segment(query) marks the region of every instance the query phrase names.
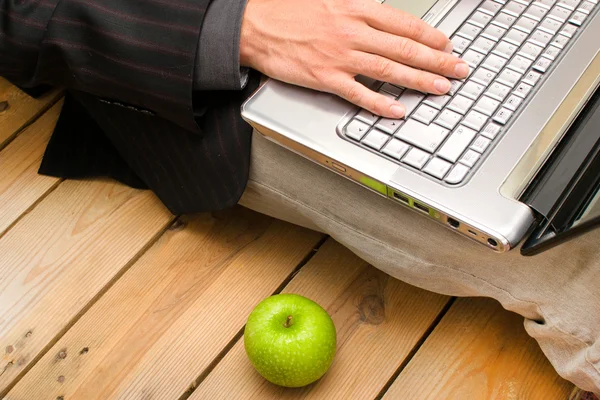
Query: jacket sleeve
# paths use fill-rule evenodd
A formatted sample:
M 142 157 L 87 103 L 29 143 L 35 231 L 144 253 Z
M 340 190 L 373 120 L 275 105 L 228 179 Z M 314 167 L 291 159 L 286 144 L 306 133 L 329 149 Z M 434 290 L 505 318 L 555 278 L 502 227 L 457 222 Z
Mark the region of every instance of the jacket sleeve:
M 203 91 L 210 90 L 239 90 L 244 88 L 248 79 L 248 68 L 240 68 L 240 35 L 243 15 L 246 7 L 247 0 L 212 0 L 206 14 L 201 33 L 201 38 L 197 55 L 194 89 Z
M 116 101 L 158 115 L 191 131 L 199 130 L 193 115 L 192 96 L 195 68 L 201 29 L 210 0 L 106 0 L 100 1 L 78 0 L 0 0 L 0 74 L 18 86 L 31 87 L 46 83 L 88 93 L 107 101 Z

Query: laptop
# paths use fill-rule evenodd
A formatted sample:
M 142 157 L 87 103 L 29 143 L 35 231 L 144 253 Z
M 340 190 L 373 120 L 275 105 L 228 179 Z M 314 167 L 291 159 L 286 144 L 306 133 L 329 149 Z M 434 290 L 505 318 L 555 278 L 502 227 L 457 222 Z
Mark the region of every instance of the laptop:
M 406 106 L 406 117 L 398 120 L 380 118 L 333 95 L 270 80 L 255 92 L 242 106 L 242 117 L 265 137 L 386 198 L 436 221 L 450 229 L 497 252 L 505 252 L 518 247 L 523 254 L 532 255 L 578 235 L 600 224 L 600 80 L 600 21 L 598 0 L 383 0 L 388 5 L 417 15 L 449 36 L 454 44 L 454 52 L 473 68 L 466 80 L 453 80 L 449 95 L 433 96 L 360 76 L 359 81 L 374 90 L 397 99 Z

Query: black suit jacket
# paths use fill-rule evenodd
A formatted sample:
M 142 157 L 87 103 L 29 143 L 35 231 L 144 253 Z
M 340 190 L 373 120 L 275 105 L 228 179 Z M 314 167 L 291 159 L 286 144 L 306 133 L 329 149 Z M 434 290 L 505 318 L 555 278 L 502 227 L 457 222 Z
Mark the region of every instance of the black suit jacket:
M 46 0 L 25 1 L 0 0 L 0 74 L 18 86 L 33 89 L 32 95 L 41 84 L 59 85 L 68 88 L 64 107 L 40 168 L 41 173 L 68 178 L 110 176 L 135 187 L 152 189 L 173 214 L 179 214 L 215 210 L 233 206 L 244 191 L 248 173 L 251 129 L 239 116 L 240 104 L 258 84 L 258 77 L 254 75 L 244 91 L 192 92 L 195 63 L 202 22 L 210 0 Z

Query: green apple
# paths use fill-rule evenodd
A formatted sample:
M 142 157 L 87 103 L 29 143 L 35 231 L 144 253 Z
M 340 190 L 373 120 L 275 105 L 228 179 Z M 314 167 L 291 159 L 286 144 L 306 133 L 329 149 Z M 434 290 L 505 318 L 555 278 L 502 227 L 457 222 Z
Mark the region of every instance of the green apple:
M 332 319 L 324 309 L 313 301 L 303 296 L 292 294 L 279 294 L 267 298 L 257 305 L 248 318 L 244 333 L 245 350 L 252 364 L 263 377 L 274 384 L 287 387 L 300 387 L 310 384 L 322 377 L 330 367 L 336 351 L 336 331 Z

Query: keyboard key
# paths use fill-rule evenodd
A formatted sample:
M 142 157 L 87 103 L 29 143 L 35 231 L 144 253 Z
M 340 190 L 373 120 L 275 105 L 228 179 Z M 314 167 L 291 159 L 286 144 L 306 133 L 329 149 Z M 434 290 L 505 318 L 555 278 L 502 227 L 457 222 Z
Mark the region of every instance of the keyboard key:
M 390 99 L 394 100 L 398 97 L 396 95 L 383 91 L 379 91 L 378 93 Z
M 457 35 L 461 36 L 470 40 L 474 40 L 479 34 L 482 30 L 482 28 L 478 26 L 468 23 L 467 23 L 461 27 L 457 33 Z
M 540 25 L 540 29 L 541 29 L 552 34 L 556 34 L 561 28 L 562 27 L 562 23 L 552 18 L 546 17 Z
M 440 125 L 446 128 L 451 130 L 455 128 L 462 118 L 462 115 L 447 109 L 443 111 L 435 122 L 435 123 Z
M 496 136 L 500 133 L 501 129 L 501 126 L 496 124 L 492 122 L 490 122 L 481 133 L 482 133 L 482 135 L 492 140 L 494 140 Z
M 412 116 L 411 118 L 413 118 L 428 125 L 436 118 L 439 112 L 439 109 L 430 106 L 422 103 Z
M 471 43 L 471 40 L 458 36 L 454 36 L 451 41 L 454 47 L 454 51 L 459 54 L 462 54 L 467 48 Z
M 503 12 L 518 17 L 524 12 L 527 6 L 522 4 L 515 1 L 511 1 L 504 7 Z
M 361 121 L 354 119 L 346 127 L 346 135 L 351 138 L 359 142 L 369 129 L 369 125 L 368 125 Z
M 457 184 L 463 181 L 470 169 L 466 166 L 462 164 L 456 164 L 452 169 L 450 173 L 446 176 L 445 181 L 450 184 Z
M 495 54 L 503 57 L 509 59 L 512 57 L 519 48 L 519 47 L 511 43 L 502 40 L 496 47 L 493 52 Z
M 548 70 L 550 66 L 552 61 L 549 59 L 541 56 L 533 66 L 533 69 L 543 73 L 547 71 Z
M 522 31 L 512 28 L 506 35 L 503 39 L 504 40 L 515 45 L 519 46 L 527 39 L 528 35 L 528 34 Z
M 492 116 L 500 105 L 500 101 L 491 98 L 484 95 L 475 105 L 474 110 L 478 111 L 488 116 Z
M 485 86 L 475 82 L 471 81 L 468 81 L 463 87 L 459 93 L 464 96 L 473 100 L 476 100 L 483 93 L 486 88 Z
M 523 98 L 518 96 L 514 94 L 512 94 L 504 104 L 503 106 L 512 111 L 516 111 L 518 107 L 519 107 L 523 100 Z
M 510 68 L 520 73 L 520 74 L 524 74 L 531 66 L 533 62 L 530 58 L 526 58 L 520 55 L 516 55 L 510 62 L 508 66 L 508 68 Z
M 499 12 L 502 7 L 502 4 L 489 0 L 485 0 L 480 6 L 478 10 L 484 13 L 491 15 L 495 15 Z
M 575 35 L 578 29 L 576 25 L 570 24 L 568 24 L 564 26 L 564 27 L 560 32 L 560 34 L 568 37 L 571 38 Z
M 498 81 L 512 88 L 514 88 L 521 79 L 522 78 L 522 74 L 513 70 L 507 68 L 507 69 L 503 70 L 501 74 L 498 77 Z
M 373 125 L 379 118 L 379 116 L 370 112 L 366 110 L 362 110 L 354 117 L 370 125 Z
M 488 86 L 491 82 L 496 76 L 497 75 L 495 72 L 488 70 L 484 68 L 479 68 L 472 76 L 471 78 L 472 80 L 485 86 Z
M 429 158 L 429 154 L 421 150 L 414 148 L 412 148 L 407 154 L 402 161 L 405 163 L 418 169 L 421 169 L 425 164 Z
M 404 122 L 403 120 L 383 118 L 382 119 L 378 121 L 374 128 L 376 128 L 389 134 L 394 134 L 398 129 Z
M 467 126 L 478 131 L 480 131 L 488 120 L 488 118 L 486 115 L 472 109 L 467 115 L 462 123 Z
M 571 10 L 575 10 L 579 4 L 580 2 L 580 0 L 558 0 L 558 2 L 557 4 L 563 7 L 567 8 Z
M 515 22 L 517 18 L 513 15 L 508 14 L 503 12 L 502 12 L 496 16 L 492 21 L 492 25 L 493 24 L 505 29 L 509 29 Z
M 543 31 L 539 29 L 537 29 L 532 35 L 529 40 L 531 42 L 542 47 L 545 47 L 549 44 L 552 39 L 553 35 Z
M 398 101 L 404 105 L 406 112 L 406 116 L 409 116 L 417 107 L 426 96 L 426 95 L 420 92 L 410 89 L 406 89 L 399 98 Z
M 561 51 L 561 49 L 557 47 L 553 46 L 550 46 L 546 48 L 543 53 L 543 56 L 552 60 L 554 60 L 557 58 Z
M 480 37 L 474 41 L 472 46 L 471 47 L 472 49 L 482 53 L 486 55 L 493 49 L 496 44 L 496 42 L 492 40 L 482 37 Z
M 492 20 L 492 16 L 491 16 L 480 11 L 476 11 L 468 22 L 483 28 Z
M 499 26 L 493 25 L 494 24 L 490 25 L 482 32 L 481 36 L 487 38 L 496 42 L 500 40 L 504 35 L 507 31 L 507 30 Z
M 362 141 L 363 144 L 378 151 L 385 145 L 390 138 L 390 136 L 381 131 L 376 129 L 372 129 Z
M 561 49 L 565 47 L 568 43 L 570 39 L 566 36 L 562 35 L 558 34 L 560 35 L 556 35 L 551 42 L 551 45 L 561 48 Z
M 504 67 L 507 62 L 507 59 L 499 56 L 495 54 L 490 54 L 486 59 L 483 64 L 484 67 L 494 72 L 498 72 Z
M 518 96 L 525 98 L 530 93 L 533 88 L 532 86 L 527 84 L 528 83 L 521 82 L 516 88 L 514 93 Z
M 572 13 L 572 11 L 562 7 L 558 6 L 556 6 L 550 11 L 549 16 L 559 21 L 564 23 L 568 20 Z
M 455 163 L 470 144 L 475 137 L 477 132 L 465 126 L 459 126 L 451 135 L 441 148 L 437 155 L 453 163 Z
M 484 55 L 478 52 L 469 49 L 465 52 L 461 58 L 470 66 L 473 68 L 475 68 L 482 62 L 485 57 Z
M 499 101 L 502 101 L 509 95 L 511 88 L 498 82 L 494 82 L 489 88 L 487 93 L 485 94 L 488 96 Z
M 509 109 L 502 107 L 493 118 L 493 122 L 494 121 L 500 124 L 505 125 L 509 120 L 512 116 L 513 112 Z
M 396 97 L 400 95 L 402 93 L 403 89 L 400 88 L 395 86 L 388 83 L 384 83 L 380 89 L 379 91 L 384 91 L 391 94 L 395 95 Z
M 440 95 L 442 96 L 434 95 L 429 95 L 425 101 L 423 102 L 426 104 L 432 107 L 436 108 L 440 110 L 452 99 L 452 97 L 448 95 Z
M 400 160 L 408 150 L 410 147 L 409 145 L 396 139 L 391 139 L 381 152 L 387 155 L 398 160 Z
M 537 72 L 533 71 L 528 71 L 530 72 L 526 74 L 523 80 L 523 82 L 534 86 L 538 82 L 541 77 L 541 74 Z
M 531 5 L 525 12 L 524 15 L 535 20 L 540 21 L 545 17 L 549 10 L 547 8 L 534 4 L 535 5 Z
M 460 160 L 460 164 L 461 163 L 469 167 L 473 167 L 480 157 L 480 154 L 472 150 L 468 150 L 463 156 Z
M 470 148 L 482 154 L 483 154 L 490 144 L 491 140 L 485 137 L 481 136 L 479 136 L 473 143 Z
M 463 82 L 459 80 L 450 80 L 451 86 L 451 87 L 448 93 L 451 97 L 452 96 L 457 93 L 460 88 L 463 84 Z
M 439 158 L 435 157 L 434 156 L 423 170 L 426 173 L 435 177 L 442 180 L 449 170 L 450 170 L 451 164 Z
M 585 1 L 581 3 L 577 9 L 577 11 L 584 12 L 582 13 L 590 14 L 593 10 L 595 6 L 595 4 L 590 1 Z
M 418 121 L 410 119 L 403 125 L 395 135 L 395 137 L 406 142 L 429 152 L 434 152 L 448 135 L 449 130 L 436 124 L 426 125 Z
M 522 31 L 527 33 L 531 33 L 537 26 L 539 22 L 527 17 L 521 17 L 516 23 L 514 27 Z
M 556 0 L 536 0 L 536 4 L 537 2 L 538 4 L 546 7 L 547 8 L 551 8 L 556 2 Z
M 537 45 L 529 42 L 527 42 L 520 49 L 518 54 L 531 59 L 531 60 L 535 60 L 542 52 L 544 48 Z
M 470 99 L 461 95 L 457 95 L 453 99 L 448 106 L 448 109 L 452 110 L 464 115 L 471 107 L 473 104 L 473 100 Z

